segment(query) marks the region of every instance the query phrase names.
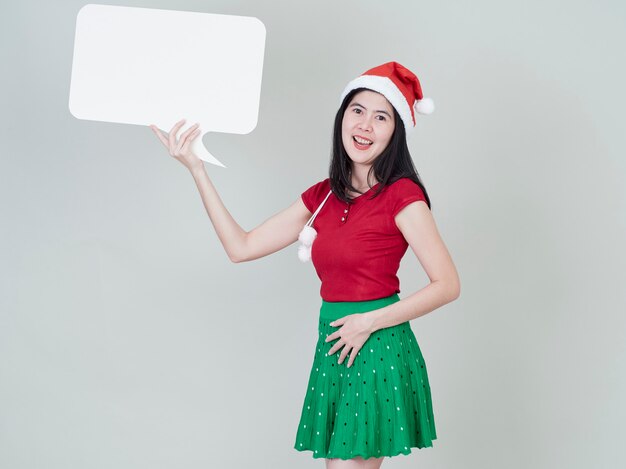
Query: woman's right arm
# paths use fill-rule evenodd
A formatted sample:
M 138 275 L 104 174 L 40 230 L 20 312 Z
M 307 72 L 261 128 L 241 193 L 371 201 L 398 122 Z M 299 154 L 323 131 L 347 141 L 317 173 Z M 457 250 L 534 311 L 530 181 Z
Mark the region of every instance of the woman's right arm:
M 200 134 L 197 124 L 191 127 L 182 134 L 178 141 L 176 135 L 185 121 L 181 119 L 171 130 L 167 138 L 154 125 L 150 126 L 157 136 L 165 146 L 173 157 L 183 164 L 191 173 L 197 186 L 207 213 L 230 260 L 235 263 L 253 260 L 273 253 L 297 241 L 299 233 L 312 214 L 308 210 L 300 197 L 290 206 L 268 219 L 249 232 L 242 229 L 227 210 L 208 176 L 204 164 L 189 148 L 191 141 Z
M 191 171 L 207 213 L 230 260 L 235 263 L 254 260 L 275 252 L 297 241 L 300 232 L 312 214 L 308 210 L 300 198 L 290 206 L 268 219 L 252 230 L 248 232 L 241 228 L 231 215 L 224 205 L 206 171 L 203 165 Z

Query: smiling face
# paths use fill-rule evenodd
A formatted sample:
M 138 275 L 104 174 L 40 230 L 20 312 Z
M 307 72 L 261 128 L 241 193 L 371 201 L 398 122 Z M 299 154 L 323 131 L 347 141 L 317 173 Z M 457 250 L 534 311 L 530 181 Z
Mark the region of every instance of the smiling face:
M 393 108 L 384 96 L 374 91 L 365 90 L 358 93 L 352 98 L 345 111 L 342 122 L 342 139 L 344 148 L 354 165 L 370 166 L 373 162 L 385 149 L 389 143 L 394 132 L 395 124 Z

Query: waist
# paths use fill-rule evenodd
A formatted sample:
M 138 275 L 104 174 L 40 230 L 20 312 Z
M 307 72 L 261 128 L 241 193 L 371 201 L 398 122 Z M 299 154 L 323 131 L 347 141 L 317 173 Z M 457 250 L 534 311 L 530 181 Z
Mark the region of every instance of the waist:
M 396 293 L 387 297 L 372 300 L 362 301 L 351 301 L 331 302 L 323 300 L 320 310 L 320 317 L 326 319 L 335 320 L 350 314 L 362 313 L 378 309 L 394 303 L 400 300 L 399 295 Z

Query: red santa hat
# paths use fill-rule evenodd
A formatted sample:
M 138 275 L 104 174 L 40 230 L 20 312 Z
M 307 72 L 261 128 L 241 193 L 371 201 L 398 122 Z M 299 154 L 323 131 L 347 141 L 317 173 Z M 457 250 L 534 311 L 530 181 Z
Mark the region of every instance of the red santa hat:
M 403 122 L 407 137 L 416 126 L 416 113 L 427 115 L 434 111 L 434 104 L 432 99 L 423 97 L 420 82 L 415 74 L 397 62 L 389 62 L 373 68 L 348 83 L 341 96 L 341 102 L 350 91 L 359 88 L 366 88 L 381 94 L 386 98 L 399 114 Z

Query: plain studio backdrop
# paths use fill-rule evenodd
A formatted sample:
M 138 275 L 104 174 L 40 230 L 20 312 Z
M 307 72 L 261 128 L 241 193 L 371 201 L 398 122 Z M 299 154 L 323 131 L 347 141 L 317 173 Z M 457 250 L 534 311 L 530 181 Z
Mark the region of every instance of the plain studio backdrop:
M 332 122 L 344 84 L 370 67 L 393 59 L 414 70 L 437 107 L 433 115 L 419 117 L 419 126 L 408 146 L 433 202 L 433 215 L 458 268 L 463 288 L 459 300 L 411 322 L 428 364 L 438 436 L 432 447 L 387 460 L 383 468 L 625 468 L 626 374 L 626 144 L 623 123 L 626 27 L 626 7 L 619 1 L 406 2 L 402 1 L 150 1 L 116 4 L 259 17 L 267 33 L 258 127 L 248 135 L 208 134 L 203 141 L 228 168 L 206 167 L 230 213 L 248 231 L 297 199 L 302 191 L 327 176 Z M 292 449 L 318 332 L 319 282 L 312 265 L 299 262 L 296 245 L 253 263 L 231 264 L 220 244 L 189 172 L 169 155 L 148 127 L 78 120 L 68 112 L 68 98 L 76 14 L 86 2 L 27 0 L 0 6 L 0 72 L 2 153 L 0 171 L 0 467 L 13 469 L 184 468 L 321 468 L 324 462 Z M 429 280 L 409 248 L 400 268 L 401 298 L 425 286 Z M 185 76 L 185 65 L 169 55 L 166 59 Z

